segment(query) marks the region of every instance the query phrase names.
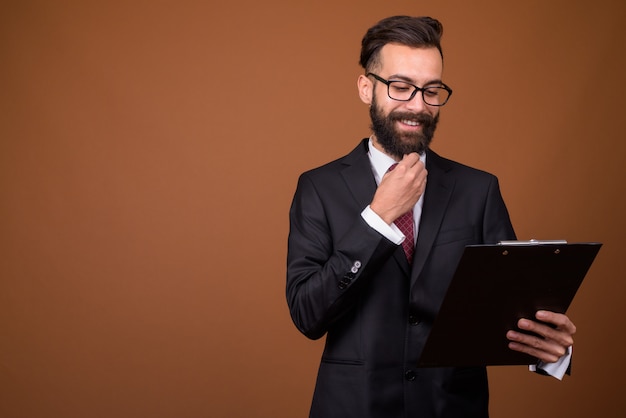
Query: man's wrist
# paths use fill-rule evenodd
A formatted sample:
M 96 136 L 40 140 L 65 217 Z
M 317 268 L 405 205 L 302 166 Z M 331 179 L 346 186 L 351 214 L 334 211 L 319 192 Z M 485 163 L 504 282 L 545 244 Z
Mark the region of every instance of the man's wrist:
M 570 346 L 567 351 L 560 359 L 553 363 L 546 363 L 539 361 L 537 365 L 530 365 L 529 368 L 530 370 L 535 372 L 539 371 L 544 372 L 541 374 L 546 374 L 556 378 L 560 381 L 564 377 L 568 370 L 571 362 L 572 352 L 572 347 Z
M 362 211 L 361 215 L 368 225 L 378 232 L 386 238 L 399 246 L 404 241 L 405 237 L 395 224 L 387 224 L 369 205 Z

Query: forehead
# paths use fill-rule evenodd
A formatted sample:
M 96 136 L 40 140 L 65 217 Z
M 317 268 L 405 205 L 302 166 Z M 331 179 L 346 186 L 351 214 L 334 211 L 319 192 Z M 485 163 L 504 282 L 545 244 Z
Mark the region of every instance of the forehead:
M 442 76 L 443 64 L 441 55 L 436 47 L 417 48 L 391 43 L 383 46 L 380 52 L 381 76 L 385 77 L 394 76 L 401 76 L 417 82 L 436 80 L 440 80 Z

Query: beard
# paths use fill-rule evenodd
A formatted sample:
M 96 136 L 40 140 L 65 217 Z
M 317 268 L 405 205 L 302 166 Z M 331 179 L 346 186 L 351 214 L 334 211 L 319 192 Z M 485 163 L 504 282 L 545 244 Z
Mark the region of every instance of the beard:
M 421 154 L 428 149 L 433 137 L 439 118 L 439 113 L 434 117 L 424 112 L 417 113 L 402 111 L 391 111 L 389 115 L 385 116 L 374 98 L 370 107 L 370 115 L 372 123 L 371 128 L 378 142 L 387 154 L 399 160 L 405 155 L 414 152 Z M 394 123 L 403 119 L 407 119 L 419 122 L 421 126 L 421 131 L 413 132 L 399 132 Z

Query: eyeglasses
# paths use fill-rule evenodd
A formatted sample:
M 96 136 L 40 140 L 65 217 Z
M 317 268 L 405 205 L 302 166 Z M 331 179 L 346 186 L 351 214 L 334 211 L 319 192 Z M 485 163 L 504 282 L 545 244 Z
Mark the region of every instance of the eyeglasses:
M 421 92 L 424 103 L 431 106 L 442 106 L 446 104 L 452 94 L 452 90 L 445 84 L 424 87 L 420 88 L 410 83 L 403 81 L 391 80 L 393 81 L 387 80 L 373 73 L 367 73 L 366 76 L 371 76 L 387 86 L 388 94 L 389 98 L 399 101 L 411 101 L 419 90 Z

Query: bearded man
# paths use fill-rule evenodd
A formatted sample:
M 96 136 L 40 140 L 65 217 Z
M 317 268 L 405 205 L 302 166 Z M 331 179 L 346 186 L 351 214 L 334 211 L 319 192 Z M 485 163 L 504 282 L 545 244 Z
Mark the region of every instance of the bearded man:
M 350 154 L 300 176 L 290 211 L 286 294 L 291 316 L 298 329 L 312 340 L 327 336 L 309 416 L 326 418 L 488 417 L 488 387 L 485 367 L 417 368 L 419 357 L 454 271 L 466 245 L 495 243 L 516 238 L 495 176 L 439 156 L 430 147 L 441 109 L 451 97 L 452 90 L 443 82 L 442 25 L 437 20 L 426 17 L 395 16 L 381 21 L 367 31 L 362 42 L 360 62 L 364 70 L 357 83 L 359 96 L 370 108 L 373 135 L 362 140 Z M 509 331 L 510 349 L 527 353 L 540 360 L 539 367 L 560 378 L 568 367 L 575 326 L 565 315 L 540 310 L 534 318 L 522 319 L 517 326 L 535 335 Z M 459 350 L 481 341 L 459 341 Z

